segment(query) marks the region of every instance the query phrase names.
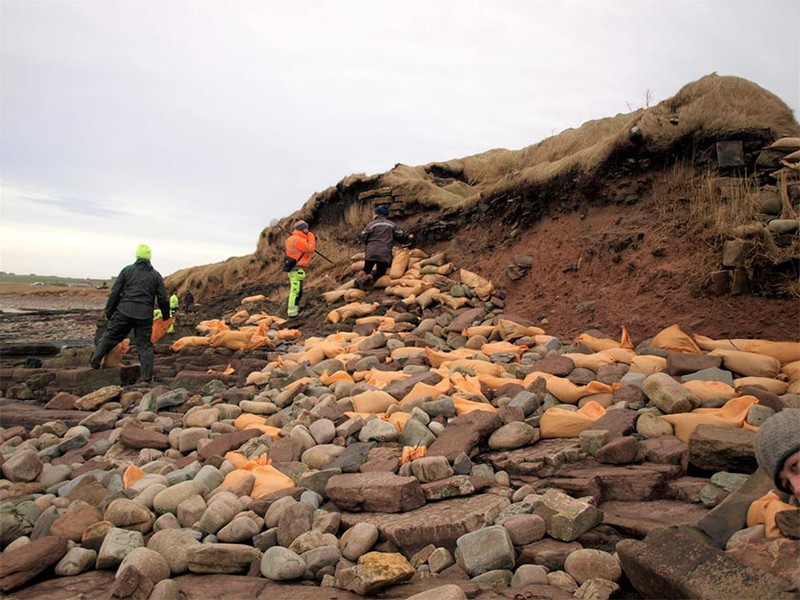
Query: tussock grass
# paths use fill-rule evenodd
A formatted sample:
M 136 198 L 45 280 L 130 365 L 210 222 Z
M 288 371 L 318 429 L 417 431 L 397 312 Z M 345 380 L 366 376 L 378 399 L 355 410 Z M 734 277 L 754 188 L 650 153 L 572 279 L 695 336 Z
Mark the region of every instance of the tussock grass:
M 752 279 L 759 271 L 789 262 L 800 254 L 800 244 L 796 241 L 784 246 L 777 246 L 774 237 L 758 217 L 760 205 L 757 180 L 753 178 L 719 178 L 710 172 L 696 173 L 692 167 L 684 163 L 679 163 L 664 171 L 655 181 L 651 192 L 657 221 L 650 237 L 656 245 L 669 245 L 670 239 L 680 236 L 692 240 L 696 248 L 688 279 L 697 283 L 699 291 L 710 272 L 719 269 L 721 250 L 725 240 L 746 239 L 753 247 L 744 267 Z M 800 298 L 800 286 L 795 277 L 787 276 L 770 286 L 773 292 Z

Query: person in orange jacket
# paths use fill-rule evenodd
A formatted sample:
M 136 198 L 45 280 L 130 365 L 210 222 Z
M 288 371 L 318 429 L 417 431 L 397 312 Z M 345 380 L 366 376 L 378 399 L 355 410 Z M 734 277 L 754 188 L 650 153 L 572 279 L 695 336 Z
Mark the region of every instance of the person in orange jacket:
M 308 222 L 301 220 L 294 224 L 292 233 L 286 242 L 283 270 L 287 273 L 290 283 L 287 312 L 287 317 L 293 317 L 299 315 L 299 308 L 298 304 L 302 296 L 303 281 L 306 275 L 305 270 L 310 264 L 311 255 L 316 251 L 316 238 L 309 230 Z

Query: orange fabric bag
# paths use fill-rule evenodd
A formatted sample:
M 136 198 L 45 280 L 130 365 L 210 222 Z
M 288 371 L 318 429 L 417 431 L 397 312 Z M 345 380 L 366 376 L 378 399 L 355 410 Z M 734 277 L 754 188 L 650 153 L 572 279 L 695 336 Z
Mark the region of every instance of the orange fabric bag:
M 489 412 L 497 413 L 499 410 L 490 404 L 482 402 L 476 402 L 468 400 L 456 394 L 452 396 L 452 398 L 457 415 L 467 414 L 473 411 L 478 410 Z
M 153 321 L 153 325 L 151 335 L 151 342 L 156 343 L 167 333 L 168 329 L 172 326 L 174 322 L 174 318 L 170 318 L 165 320 L 162 318 Z
M 210 342 L 210 337 L 204 336 L 184 336 L 175 341 L 169 348 L 174 352 L 178 352 L 184 348 L 191 347 L 208 346 Z
M 752 527 L 761 524 L 765 525 L 765 534 L 767 538 L 784 537 L 776 523 L 776 517 L 777 513 L 789 510 L 796 510 L 797 507 L 786 503 L 781 500 L 775 492 L 771 491 L 754 501 L 750 506 L 747 513 L 747 526 Z
M 541 417 L 540 426 L 540 431 L 542 439 L 555 438 L 570 438 L 577 437 L 594 422 L 606 413 L 605 407 L 596 402 L 591 401 L 575 411 L 564 409 L 557 406 L 547 409 Z
M 125 338 L 105 355 L 102 362 L 102 368 L 112 368 L 119 367 L 123 356 L 129 351 L 130 345 L 130 339 Z
M 741 396 L 730 400 L 722 407 L 717 409 L 709 408 L 699 408 L 687 413 L 682 413 L 660 416 L 659 418 L 673 425 L 675 436 L 687 443 L 693 432 L 699 425 L 705 424 L 733 428 L 742 428 L 748 412 L 751 406 L 759 402 L 754 396 Z
M 689 335 L 682 331 L 678 325 L 675 324 L 663 330 L 652 339 L 651 344 L 652 347 L 681 353 L 696 354 L 700 353 L 701 349 Z
M 290 488 L 295 486 L 294 480 L 271 466 L 271 462 L 266 454 L 251 460 L 236 452 L 229 452 L 224 456 L 237 468 L 226 476 L 220 487 L 228 488 L 233 487 L 241 480 L 243 473 L 251 473 L 256 477 L 250 497 L 254 499 L 284 489 Z
M 261 431 L 262 433 L 270 435 L 273 440 L 276 440 L 280 438 L 280 429 L 275 427 L 265 425 L 266 421 L 266 418 L 252 413 L 243 413 L 234 420 L 234 427 L 238 430 L 255 429 Z

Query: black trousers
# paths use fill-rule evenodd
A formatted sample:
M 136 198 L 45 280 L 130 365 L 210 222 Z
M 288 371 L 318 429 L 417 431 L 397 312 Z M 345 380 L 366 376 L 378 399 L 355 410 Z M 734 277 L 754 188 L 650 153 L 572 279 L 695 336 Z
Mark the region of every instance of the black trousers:
M 389 266 L 390 266 L 388 262 L 384 262 L 371 260 L 365 260 L 364 269 L 365 273 L 369 276 L 372 272 L 373 268 L 375 268 L 375 273 L 372 280 L 376 281 L 382 277 L 386 272 Z
M 90 363 L 94 368 L 98 368 L 104 356 L 119 343 L 126 338 L 133 328 L 135 343 L 138 352 L 141 366 L 141 379 L 150 380 L 153 376 L 154 354 L 151 338 L 152 330 L 152 319 L 134 319 L 126 316 L 117 311 L 112 316 L 104 333 L 98 342 Z

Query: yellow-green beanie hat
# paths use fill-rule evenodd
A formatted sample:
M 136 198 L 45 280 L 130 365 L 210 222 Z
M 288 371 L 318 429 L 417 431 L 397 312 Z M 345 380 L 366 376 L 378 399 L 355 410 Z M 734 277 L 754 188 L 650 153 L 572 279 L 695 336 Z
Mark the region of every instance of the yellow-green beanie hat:
M 139 244 L 136 250 L 136 254 L 135 255 L 137 260 L 142 259 L 151 260 L 151 250 L 149 246 L 145 244 Z

